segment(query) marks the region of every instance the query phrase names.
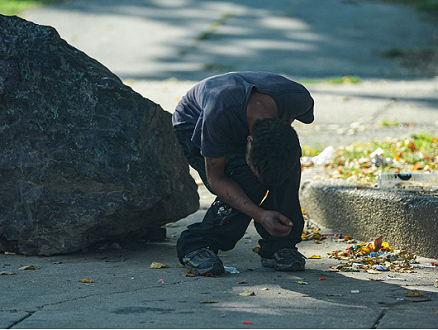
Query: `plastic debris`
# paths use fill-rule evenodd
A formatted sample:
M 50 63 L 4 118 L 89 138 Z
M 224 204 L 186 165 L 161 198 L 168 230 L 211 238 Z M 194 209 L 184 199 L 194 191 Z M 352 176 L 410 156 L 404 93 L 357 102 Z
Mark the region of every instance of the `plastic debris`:
M 418 268 L 424 267 L 425 268 L 436 268 L 436 265 L 432 262 L 428 263 L 423 263 L 413 264 L 409 264 L 413 267 Z
M 355 293 L 360 293 L 360 290 L 351 290 L 351 293 L 357 294 Z
M 322 280 L 326 280 L 326 277 L 320 277 L 319 280 L 321 281 Z
M 250 296 L 255 296 L 255 292 L 253 291 L 245 291 L 241 293 L 239 293 L 239 296 L 245 296 L 243 297 Z
M 296 281 L 297 284 L 303 285 L 307 285 L 308 283 L 304 281 Z
M 383 279 L 389 280 L 393 280 L 406 281 L 406 279 L 404 278 L 396 277 L 388 276 L 385 278 Z
M 159 282 L 163 284 L 165 284 L 164 280 L 161 278 L 156 282 Z
M 433 286 L 437 288 L 438 288 L 438 277 L 435 281 Z
M 243 281 L 236 281 L 236 284 L 245 284 L 248 282 L 245 280 L 241 280 Z
M 249 325 L 253 323 L 250 321 L 243 321 L 243 324 L 248 324 Z
M 11 252 L 5 251 L 4 254 L 7 255 L 16 255 L 16 253 L 15 252 Z
M 231 274 L 239 274 L 240 272 L 234 267 L 230 267 L 224 266 L 225 271 Z

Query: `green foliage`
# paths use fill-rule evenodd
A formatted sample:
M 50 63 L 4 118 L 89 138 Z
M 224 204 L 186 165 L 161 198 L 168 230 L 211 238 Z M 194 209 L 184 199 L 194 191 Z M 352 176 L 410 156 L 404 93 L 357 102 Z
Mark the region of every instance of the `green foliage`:
M 58 3 L 64 0 L 0 0 L 0 14 L 11 16 L 14 15 L 20 15 L 21 12 L 27 9 L 32 9 L 37 8 L 43 5 L 53 4 Z

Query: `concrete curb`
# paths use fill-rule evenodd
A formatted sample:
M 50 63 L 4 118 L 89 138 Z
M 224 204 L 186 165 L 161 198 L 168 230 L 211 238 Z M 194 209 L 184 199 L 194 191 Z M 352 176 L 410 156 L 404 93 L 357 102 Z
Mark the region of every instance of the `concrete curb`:
M 420 256 L 434 258 L 438 257 L 438 248 L 437 239 L 435 235 L 438 231 L 438 195 L 425 194 L 418 192 L 382 190 L 366 187 L 359 188 L 355 185 L 342 180 L 328 179 L 324 180 L 305 180 L 300 187 L 301 205 L 310 215 L 311 219 L 323 227 L 338 231 L 345 235 L 349 235 L 360 240 L 369 241 L 381 235 L 396 249 L 403 249 L 407 247 L 411 251 Z

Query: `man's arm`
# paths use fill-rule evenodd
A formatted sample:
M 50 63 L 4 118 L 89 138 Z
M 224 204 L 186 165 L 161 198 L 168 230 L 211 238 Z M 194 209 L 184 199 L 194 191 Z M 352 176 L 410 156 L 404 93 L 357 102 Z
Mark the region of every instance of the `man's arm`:
M 241 212 L 249 216 L 264 227 L 272 236 L 281 237 L 289 235 L 292 225 L 291 221 L 280 213 L 276 211 L 266 210 L 258 206 L 252 202 L 237 182 L 225 175 L 225 170 L 226 156 L 219 158 L 205 158 L 206 171 L 208 183 L 214 192 L 227 204 Z

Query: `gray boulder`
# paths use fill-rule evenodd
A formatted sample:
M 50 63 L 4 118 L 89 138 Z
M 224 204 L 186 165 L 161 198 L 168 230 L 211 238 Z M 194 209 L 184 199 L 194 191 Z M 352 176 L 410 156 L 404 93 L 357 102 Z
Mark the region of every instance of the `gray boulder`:
M 164 111 L 160 106 L 136 93 L 105 67 L 82 52 L 67 44 L 52 27 L 40 26 L 19 18 L 0 15 L 0 250 L 30 255 L 50 255 L 76 251 L 100 240 L 143 237 L 168 222 L 176 221 L 196 211 L 199 206 L 197 187 L 189 172 L 188 165 L 173 132 L 170 113 Z

